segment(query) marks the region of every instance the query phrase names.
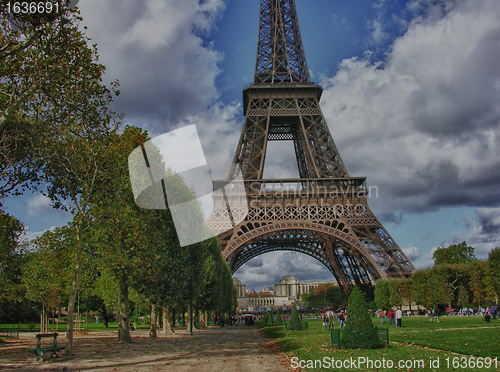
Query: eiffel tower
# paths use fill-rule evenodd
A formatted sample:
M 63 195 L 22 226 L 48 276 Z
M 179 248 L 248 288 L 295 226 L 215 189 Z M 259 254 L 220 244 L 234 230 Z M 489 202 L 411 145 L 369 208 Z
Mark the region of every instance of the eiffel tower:
M 300 252 L 316 258 L 328 268 L 345 294 L 349 293 L 353 285 L 359 286 L 367 296 L 373 296 L 373 283 L 377 278 L 407 277 L 416 270 L 367 205 L 368 191 L 363 177 L 350 177 L 336 147 L 319 105 L 322 88 L 311 82 L 302 43 L 294 0 L 261 0 L 259 38 L 253 84 L 243 89 L 243 106 L 245 121 L 227 180 L 214 181 L 214 209 L 207 223 L 219 234 L 223 254 L 233 273 L 246 262 L 257 256 L 271 251 L 284 250 Z M 263 179 L 264 168 L 268 141 L 293 141 L 300 179 Z M 243 179 L 240 187 L 224 187 L 239 177 Z

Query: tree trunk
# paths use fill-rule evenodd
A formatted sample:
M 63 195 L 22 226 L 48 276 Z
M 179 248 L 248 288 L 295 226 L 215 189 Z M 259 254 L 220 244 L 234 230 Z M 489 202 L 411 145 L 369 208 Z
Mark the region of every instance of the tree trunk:
M 157 338 L 157 334 L 156 329 L 157 326 L 156 321 L 156 307 L 153 303 L 153 305 L 151 305 L 150 320 L 150 325 L 149 338 Z
M 193 304 L 191 303 L 189 307 L 189 324 L 190 334 L 192 337 L 193 333 Z
M 119 280 L 119 303 L 118 326 L 118 342 L 123 343 L 132 343 L 129 327 L 129 309 L 128 284 L 126 279 L 122 275 Z
M 68 305 L 66 340 L 66 348 L 65 355 L 72 355 L 73 339 L 73 333 L 74 317 L 75 305 L 77 293 L 80 277 L 82 261 L 81 252 L 82 254 L 82 222 L 80 217 L 77 222 L 76 240 L 75 249 L 75 266 L 73 279 L 69 298 Z
M 108 328 L 108 322 L 107 309 L 105 304 L 103 300 L 102 308 L 101 306 L 101 311 L 103 316 L 104 328 Z
M 162 316 L 163 314 L 163 333 L 166 335 L 173 335 L 174 333 L 171 327 L 170 321 L 169 320 L 168 307 L 165 307 L 164 306 Z

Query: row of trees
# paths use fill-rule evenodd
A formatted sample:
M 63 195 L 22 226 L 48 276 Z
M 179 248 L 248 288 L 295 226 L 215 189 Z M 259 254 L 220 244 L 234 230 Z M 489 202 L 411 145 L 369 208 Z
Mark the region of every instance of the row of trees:
M 375 288 L 375 301 L 378 308 L 387 309 L 400 306 L 415 304 L 430 309 L 440 306 L 452 308 L 463 307 L 479 307 L 487 305 L 493 301 L 498 302 L 500 294 L 500 248 L 496 248 L 491 251 L 487 260 L 477 260 L 474 255 L 474 249 L 465 243 L 437 249 L 434 255 L 435 265 L 431 268 L 417 271 L 408 279 L 378 279 Z
M 305 293 L 301 295 L 301 301 L 307 308 L 313 309 L 319 306 L 330 307 L 342 307 L 345 303 L 345 299 L 342 292 L 340 288 L 332 283 L 325 283 L 323 284 L 319 284 L 315 289 L 313 288 L 310 289 L 309 293 Z
M 49 307 L 59 307 L 61 301 L 67 300 L 67 352 L 72 353 L 73 323 L 77 294 L 85 298 L 97 298 L 107 308 L 117 306 L 119 313 L 118 341 L 129 342 L 129 294 L 131 290 L 145 298 L 151 305 L 153 320 L 158 307 L 224 312 L 231 312 L 235 306 L 235 293 L 227 265 L 221 257 L 217 240 L 211 240 L 181 248 L 169 210 L 144 210 L 136 206 L 130 184 L 127 162 L 130 152 L 148 140 L 147 133 L 138 128 L 128 127 L 121 130 L 123 116 L 111 109 L 112 100 L 119 93 L 117 81 L 108 88 L 101 83 L 105 67 L 99 64 L 96 46 L 88 47 L 88 40 L 78 26 L 81 19 L 77 9 L 65 10 L 53 15 L 19 15 L 15 18 L 6 11 L 6 1 L 0 4 L 0 157 L 0 216 L 1 220 L 0 275 L 4 286 L 0 290 L 0 301 L 10 309 L 26 305 L 26 298 Z M 19 221 L 2 210 L 2 199 L 21 194 L 28 189 L 41 191 L 51 200 L 54 207 L 70 212 L 74 218 L 68 226 L 47 232 L 28 246 L 21 245 L 19 238 L 23 228 Z M 193 192 L 184 186 L 183 181 L 178 175 L 169 174 L 168 183 L 187 199 L 193 199 Z M 204 219 L 200 209 L 194 205 L 195 210 L 188 212 L 190 218 Z M 64 9 L 65 1 L 60 0 L 60 9 Z

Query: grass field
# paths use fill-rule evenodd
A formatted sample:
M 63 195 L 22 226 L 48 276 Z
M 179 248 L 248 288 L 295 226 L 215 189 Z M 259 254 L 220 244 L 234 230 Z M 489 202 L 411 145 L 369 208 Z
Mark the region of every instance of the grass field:
M 500 371 L 500 321 L 496 320 L 489 324 L 484 323 L 482 317 L 442 317 L 440 322 L 430 321 L 428 317 L 403 318 L 401 329 L 387 324 L 381 325 L 378 318 L 373 318 L 373 324 L 379 327 L 389 327 L 390 348 L 364 350 L 331 348 L 330 333 L 324 330 L 322 323 L 319 319 L 308 320 L 309 331 L 287 331 L 282 327 L 269 327 L 264 323 L 257 323 L 261 330 L 272 342 L 271 347 L 281 350 L 291 358 L 292 367 L 303 366 L 305 371 L 330 371 L 334 370 L 353 371 Z M 493 359 L 497 358 L 498 363 Z
M 117 331 L 118 327 L 118 322 L 108 322 L 108 328 L 104 328 L 104 322 L 96 323 L 91 321 L 87 323 L 87 328 L 88 332 L 110 332 Z M 22 325 L 14 324 L 0 324 L 0 329 L 10 328 L 11 329 L 18 329 L 19 326 L 21 332 L 34 332 L 38 333 L 40 330 L 40 324 L 38 323 L 36 324 L 20 324 Z M 66 323 L 59 323 L 57 326 L 57 332 L 66 332 Z M 149 329 L 149 323 L 138 324 L 139 329 Z M 50 330 L 56 330 L 55 325 L 50 325 Z

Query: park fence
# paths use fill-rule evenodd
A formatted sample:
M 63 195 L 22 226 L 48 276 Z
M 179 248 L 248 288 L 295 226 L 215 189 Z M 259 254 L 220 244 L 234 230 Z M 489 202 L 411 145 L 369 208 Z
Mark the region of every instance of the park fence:
M 332 346 L 337 346 L 339 349 L 344 348 L 376 348 L 385 346 L 389 347 L 389 335 L 388 328 L 380 328 L 375 327 L 375 329 L 363 330 L 331 329 L 331 342 Z

